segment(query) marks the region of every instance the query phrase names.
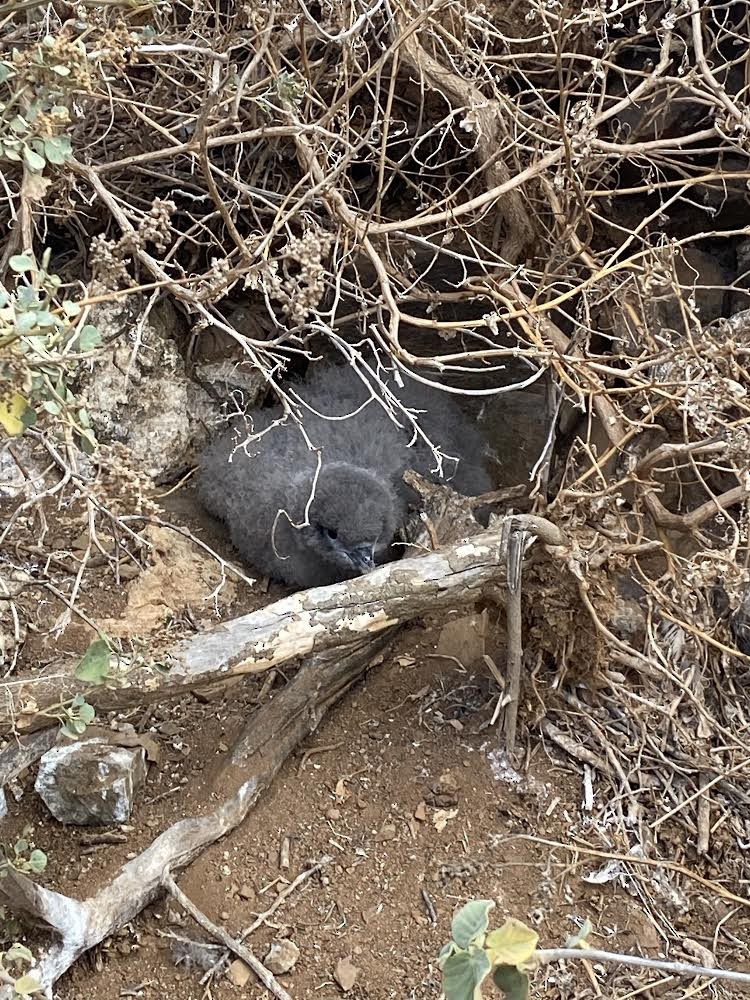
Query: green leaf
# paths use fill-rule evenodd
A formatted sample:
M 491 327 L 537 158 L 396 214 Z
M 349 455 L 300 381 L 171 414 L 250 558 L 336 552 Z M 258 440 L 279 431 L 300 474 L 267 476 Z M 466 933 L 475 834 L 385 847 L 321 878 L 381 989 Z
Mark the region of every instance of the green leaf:
M 37 325 L 37 313 L 33 309 L 20 314 L 16 317 L 15 326 L 17 333 L 24 335 L 29 334 Z
M 12 271 L 19 273 L 32 272 L 36 270 L 36 265 L 33 257 L 27 254 L 19 254 L 11 256 L 8 263 Z
M 16 297 L 18 305 L 25 310 L 38 308 L 41 304 L 40 296 L 38 290 L 29 285 L 21 285 L 16 292 Z M 32 270 L 36 270 L 35 266 Z
M 26 133 L 29 127 L 27 122 L 19 115 L 16 115 L 9 123 L 9 127 L 18 135 L 22 135 Z
M 34 409 L 28 406 L 21 416 L 21 421 L 25 430 L 36 425 L 37 421 L 37 415 Z
M 28 840 L 24 838 L 19 838 L 21 839 L 17 840 L 14 846 L 14 850 L 16 855 L 21 855 L 26 853 L 29 849 L 29 845 Z
M 442 947 L 438 955 L 438 964 L 442 966 L 446 959 L 457 951 L 455 943 L 452 941 Z
M 56 401 L 52 400 L 46 400 L 42 405 L 43 409 L 47 412 L 53 415 L 59 415 L 61 411 L 61 407 Z
M 70 138 L 66 136 L 58 136 L 56 137 L 48 138 L 44 140 L 44 154 L 47 161 L 57 165 L 64 164 L 71 154 L 72 150 Z
M 481 993 L 479 987 L 491 970 L 491 963 L 485 952 L 477 949 L 470 952 L 466 951 L 461 951 L 448 958 L 443 967 L 443 990 L 446 1000 L 479 1000 Z
M 34 956 L 30 950 L 19 942 L 14 942 L 5 954 L 5 960 L 11 963 L 22 962 L 32 964 L 34 960 Z
M 9 145 L 6 141 L 3 145 L 3 150 L 6 157 L 12 161 L 20 161 L 21 157 L 18 151 Z
M 22 997 L 26 997 L 36 993 L 42 992 L 42 988 L 38 981 L 32 976 L 26 975 L 15 981 L 13 985 L 16 994 Z
M 505 995 L 508 1000 L 527 1000 L 529 991 L 529 979 L 527 975 L 519 971 L 514 965 L 501 965 L 494 970 L 492 978 L 495 984 Z
M 495 905 L 493 900 L 473 900 L 460 909 L 453 919 L 452 924 L 452 938 L 460 948 L 465 949 L 478 937 L 486 932 L 488 924 L 488 914 Z
M 42 310 L 37 313 L 37 325 L 47 328 L 57 326 L 58 320 L 52 313 L 47 310 Z
M 39 849 L 34 849 L 29 856 L 29 866 L 32 871 L 37 874 L 41 873 L 46 869 L 48 860 L 45 852 Z
M 40 174 L 44 169 L 45 165 L 45 159 L 28 146 L 24 146 L 24 159 L 29 169 Z
M 77 666 L 74 672 L 76 679 L 93 684 L 100 685 L 104 683 L 109 673 L 111 651 L 108 642 L 102 639 L 93 641 Z
M 101 334 L 95 326 L 88 324 L 83 326 L 78 335 L 78 349 L 82 352 L 87 352 L 95 349 L 101 346 L 102 341 Z
M 84 703 L 79 710 L 79 719 L 86 725 L 91 724 L 95 718 L 95 710 L 93 706 L 87 703 Z
M 564 946 L 566 948 L 572 948 L 580 946 L 578 945 L 586 946 L 586 940 L 593 930 L 593 926 L 588 918 L 586 918 L 583 923 L 579 931 L 575 934 L 568 937 Z
M 78 735 L 74 729 L 69 721 L 65 721 L 61 727 L 61 731 L 64 736 L 71 740 L 77 740 Z
M 492 962 L 493 966 L 506 965 L 518 966 L 529 959 L 536 949 L 538 941 L 538 935 L 530 928 L 521 922 L 513 918 L 508 918 L 502 927 L 495 930 L 487 936 L 485 944 Z
M 0 84 L 6 82 L 13 74 L 12 68 L 5 62 L 0 62 Z
M 64 77 L 70 76 L 71 71 L 69 67 L 65 65 L 56 65 L 51 67 L 52 71 L 58 75 Z
M 85 408 L 80 408 L 78 415 L 78 419 L 80 424 L 83 429 L 91 429 L 90 416 Z
M 66 299 L 62 303 L 62 308 L 67 318 L 76 318 L 80 313 L 82 308 L 80 304 L 71 300 Z
M 79 440 L 79 444 L 83 452 L 88 455 L 92 455 L 96 452 L 97 442 L 93 433 L 90 429 L 84 428 L 86 429 L 81 429 L 78 435 Z

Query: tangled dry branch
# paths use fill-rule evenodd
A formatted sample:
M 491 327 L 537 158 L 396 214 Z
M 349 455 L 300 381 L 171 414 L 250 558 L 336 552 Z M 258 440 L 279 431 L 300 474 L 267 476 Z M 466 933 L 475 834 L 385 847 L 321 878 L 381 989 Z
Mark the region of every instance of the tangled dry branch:
M 12 232 L 0 262 L 5 272 L 15 255 L 53 247 L 55 269 L 87 309 L 125 298 L 168 296 L 188 329 L 180 346 L 189 365 L 211 337 L 222 336 L 227 355 L 260 371 L 274 388 L 281 369 L 331 349 L 383 379 L 414 378 L 483 402 L 543 385 L 544 446 L 531 471 L 526 509 L 553 520 L 574 547 L 578 578 L 565 582 L 544 561 L 531 559 L 523 593 L 526 646 L 539 656 L 530 681 L 549 719 L 547 734 L 615 787 L 598 819 L 617 819 L 622 848 L 657 843 L 671 822 L 680 822 L 699 851 L 726 852 L 738 878 L 746 866 L 733 851 L 750 837 L 747 728 L 750 405 L 748 278 L 750 111 L 743 67 L 750 33 L 750 4 L 667 0 L 500 3 L 453 0 L 432 2 L 261 0 L 252 3 L 77 6 L 28 2 L 25 21 L 0 8 L 0 87 L 4 88 L 0 222 Z M 135 473 L 121 486 L 128 459 L 105 449 L 83 462 L 70 433 L 42 423 L 36 433 L 55 480 L 16 508 L 4 537 L 0 591 L 13 649 L 24 633 L 16 598 L 41 586 L 65 605 L 62 626 L 78 614 L 89 565 L 101 555 L 116 573 L 145 544 L 127 500 L 146 491 Z M 89 543 L 74 563 L 51 553 L 45 513 L 50 503 L 68 503 L 83 516 Z M 0 302 L 0 340 L 6 353 L 18 339 Z M 30 485 L 38 474 L 11 445 L 8 453 Z M 285 398 L 289 419 L 303 420 L 295 399 Z M 137 323 L 128 344 L 137 355 L 141 337 Z M 117 553 L 101 542 L 107 532 L 117 538 Z M 596 696 L 585 680 L 597 671 Z M 242 324 L 229 307 L 244 305 Z

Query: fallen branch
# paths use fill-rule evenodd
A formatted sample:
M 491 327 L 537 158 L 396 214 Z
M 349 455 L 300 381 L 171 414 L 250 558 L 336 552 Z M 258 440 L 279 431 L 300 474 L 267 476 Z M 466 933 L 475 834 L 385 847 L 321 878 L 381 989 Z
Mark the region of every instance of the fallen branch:
M 499 577 L 507 545 L 501 522 L 489 529 L 437 551 L 387 564 L 360 578 L 343 583 L 296 593 L 258 611 L 218 625 L 209 631 L 178 643 L 166 658 L 167 670 L 159 669 L 164 663 L 138 662 L 125 673 L 117 672 L 103 686 L 85 686 L 86 698 L 101 712 L 174 698 L 194 688 L 225 682 L 230 677 L 262 672 L 299 658 L 368 639 L 429 612 L 470 604 Z M 75 676 L 74 661 L 48 673 L 0 684 L 0 721 L 22 730 L 41 725 L 44 710 L 76 695 L 84 685 Z M 512 515 L 515 527 L 529 531 L 550 547 L 565 546 L 565 538 L 552 522 L 529 515 Z
M 614 963 L 637 968 L 651 969 L 684 977 L 706 976 L 715 979 L 750 984 L 750 974 L 741 972 L 680 962 L 675 962 L 585 948 L 558 948 L 554 949 L 539 949 L 534 956 L 535 960 L 544 965 L 563 960 L 580 960 L 594 962 Z
M 517 721 L 521 687 L 521 673 L 523 656 L 522 609 L 522 569 L 523 551 L 525 535 L 511 523 L 509 527 L 509 544 L 507 568 L 507 598 L 506 619 L 508 636 L 506 658 L 506 693 L 503 700 L 504 708 L 502 728 L 505 741 L 505 750 L 512 758 L 515 748 Z
M 220 927 L 208 919 L 203 913 L 178 887 L 169 873 L 165 873 L 163 880 L 164 887 L 179 905 L 189 913 L 197 923 L 215 939 L 223 944 L 241 959 L 256 975 L 270 993 L 279 1000 L 292 1000 L 290 994 L 279 985 L 275 978 L 255 956 L 250 950 Z
M 320 871 L 334 859 L 329 855 L 324 855 L 319 861 L 303 871 L 289 884 L 280 891 L 267 910 L 257 916 L 253 923 L 241 932 L 237 940 L 242 943 L 263 924 L 296 889 L 315 874 Z M 204 975 L 201 980 L 201 985 L 204 986 L 213 979 L 217 972 L 228 958 L 230 953 L 226 951 L 219 959 Z
M 252 717 L 228 762 L 215 777 L 215 795 L 206 795 L 206 801 L 220 799 L 221 804 L 209 813 L 180 820 L 159 836 L 146 850 L 125 865 L 115 879 L 84 903 L 43 887 L 11 868 L 0 882 L 0 902 L 13 912 L 44 924 L 60 938 L 41 954 L 35 969 L 30 971 L 50 997 L 55 982 L 71 967 L 77 958 L 125 925 L 158 896 L 168 874 L 178 872 L 194 860 L 205 849 L 240 824 L 291 753 L 305 737 L 315 731 L 327 709 L 375 662 L 393 636 L 389 632 L 363 642 L 343 655 L 334 650 L 312 657 L 284 689 Z M 12 1000 L 13 993 L 7 988 L 0 989 L 0 1000 Z

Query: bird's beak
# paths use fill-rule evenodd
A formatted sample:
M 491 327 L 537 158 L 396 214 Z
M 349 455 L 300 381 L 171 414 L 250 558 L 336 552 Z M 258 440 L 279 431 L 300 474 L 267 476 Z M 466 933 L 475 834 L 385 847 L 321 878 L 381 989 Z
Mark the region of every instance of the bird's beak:
M 366 573 L 373 569 L 375 565 L 374 560 L 374 552 L 372 546 L 360 546 L 348 552 L 349 558 L 355 568 L 362 574 Z

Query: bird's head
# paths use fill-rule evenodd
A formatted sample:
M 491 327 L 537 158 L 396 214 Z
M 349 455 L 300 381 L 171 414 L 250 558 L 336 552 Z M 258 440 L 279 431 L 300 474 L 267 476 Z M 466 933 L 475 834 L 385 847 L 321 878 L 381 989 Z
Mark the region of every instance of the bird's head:
M 397 501 L 389 485 L 368 470 L 345 463 L 331 463 L 321 468 L 309 508 L 307 525 L 300 530 L 300 540 L 308 550 L 330 568 L 332 578 L 344 580 L 366 573 L 374 567 L 378 554 L 389 546 L 396 531 L 398 520 Z M 311 487 L 308 483 L 308 500 Z

